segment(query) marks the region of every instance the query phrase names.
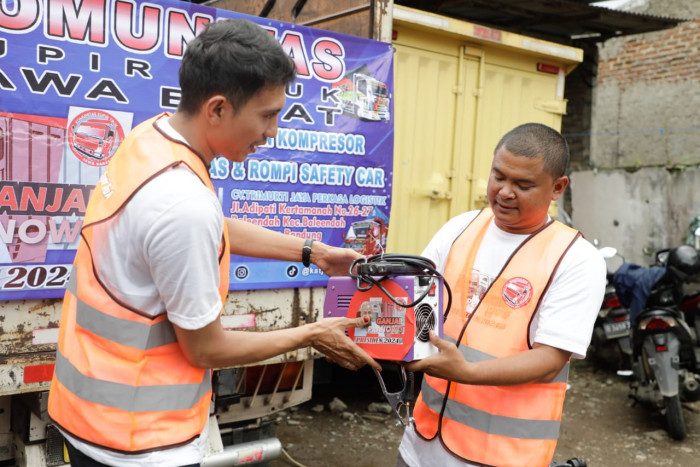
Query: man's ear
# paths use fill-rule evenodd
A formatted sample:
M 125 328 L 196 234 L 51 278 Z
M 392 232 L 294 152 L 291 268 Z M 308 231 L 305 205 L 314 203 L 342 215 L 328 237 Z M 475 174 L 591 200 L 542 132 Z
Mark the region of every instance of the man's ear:
M 569 180 L 568 176 L 562 176 L 555 180 L 553 187 L 552 200 L 555 201 L 561 196 L 568 185 L 569 184 Z
M 214 95 L 209 98 L 205 103 L 204 110 L 207 118 L 212 124 L 216 124 L 220 123 L 223 112 L 227 101 L 225 97 L 221 95 Z

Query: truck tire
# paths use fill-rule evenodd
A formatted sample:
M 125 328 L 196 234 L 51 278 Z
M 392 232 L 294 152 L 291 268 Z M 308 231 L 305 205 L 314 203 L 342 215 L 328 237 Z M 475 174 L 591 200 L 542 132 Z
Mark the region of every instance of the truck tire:
M 670 397 L 664 397 L 665 415 L 668 433 L 673 439 L 682 440 L 686 437 L 687 433 L 683 415 L 679 396 L 677 395 Z

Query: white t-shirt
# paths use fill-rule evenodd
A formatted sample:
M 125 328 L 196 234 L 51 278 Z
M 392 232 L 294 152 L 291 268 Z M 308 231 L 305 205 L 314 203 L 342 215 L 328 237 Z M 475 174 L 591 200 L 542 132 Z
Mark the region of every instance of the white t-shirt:
M 593 327 L 604 293 L 606 272 L 605 261 L 596 248 L 583 238 L 579 238 L 564 255 L 551 284 L 534 316 L 530 332 L 530 341 L 572 352 L 572 358 L 584 358 L 591 338 Z M 512 253 L 528 236 L 508 233 L 502 230 L 492 221 L 489 226 L 476 256 L 470 286 L 484 290 L 496 276 Z M 462 467 L 472 465 L 461 461 L 447 452 L 437 438 L 427 442 L 416 434 L 412 425 L 405 431 L 399 450 L 407 465 L 425 467 Z M 447 222 L 436 234 L 421 255 L 434 260 L 438 270 L 443 273 L 452 244 L 479 212 L 472 211 L 460 215 Z M 477 303 L 467 303 L 468 310 L 451 309 L 449 313 L 466 313 L 473 310 Z M 463 284 L 449 284 L 453 289 Z
M 113 222 L 109 222 L 105 245 L 95 245 L 96 262 L 100 278 L 121 298 L 126 294 L 131 297 L 128 304 L 154 316 L 167 313 L 169 321 L 184 329 L 193 330 L 202 328 L 215 320 L 221 310 L 221 300 L 218 289 L 219 283 L 218 252 L 224 227 L 221 206 L 215 194 L 188 168 L 180 167 L 164 172 L 150 181 L 137 192 Z M 102 463 L 115 466 L 164 467 L 200 463 L 203 457 L 208 428 L 206 423 L 202 435 L 189 444 L 175 448 L 134 455 L 122 454 L 83 443 L 68 434 L 63 433 L 75 447 L 90 457 Z M 177 139 L 185 140 L 162 118 L 159 123 L 161 129 Z

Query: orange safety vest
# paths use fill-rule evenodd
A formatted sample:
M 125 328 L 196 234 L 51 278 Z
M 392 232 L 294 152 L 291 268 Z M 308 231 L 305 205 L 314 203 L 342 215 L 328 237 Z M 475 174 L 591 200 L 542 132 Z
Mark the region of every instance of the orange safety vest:
M 71 276 L 63 302 L 55 370 L 49 395 L 48 410 L 50 418 L 64 430 L 84 442 L 120 452 L 135 454 L 187 444 L 200 435 L 207 422 L 211 398 L 211 371 L 195 367 L 188 363 L 176 339 L 173 327 L 165 313 L 154 317 L 123 303 L 110 292 L 96 273 L 92 250 L 101 241 L 105 226 L 95 228 L 112 219 L 141 187 L 158 174 L 182 164 L 188 167 L 213 191 L 207 166 L 191 148 L 180 142 L 169 140 L 155 128 L 155 121 L 166 113 L 143 123 L 132 130 L 119 147 L 97 184 L 88 205 Z M 228 291 L 230 259 L 228 233 L 224 226 L 219 258 L 221 299 L 223 304 Z
M 416 430 L 421 437 L 429 440 L 439 436 L 444 446 L 454 455 L 470 463 L 503 467 L 548 466 L 554 454 L 559 430 L 568 374 L 568 363 L 552 383 L 534 383 L 510 386 L 485 386 L 460 384 L 426 375 L 414 411 Z M 453 284 L 453 307 L 444 324 L 445 339 L 457 344 L 466 361 L 473 362 L 505 357 L 531 349 L 529 330 L 532 319 L 552 279 L 562 257 L 580 234 L 576 231 L 558 222 L 551 222 L 527 238 L 508 260 L 471 315 L 466 317 L 469 281 L 479 246 L 493 216 L 491 209 L 483 209 L 455 241 L 448 256 L 444 277 L 449 284 Z

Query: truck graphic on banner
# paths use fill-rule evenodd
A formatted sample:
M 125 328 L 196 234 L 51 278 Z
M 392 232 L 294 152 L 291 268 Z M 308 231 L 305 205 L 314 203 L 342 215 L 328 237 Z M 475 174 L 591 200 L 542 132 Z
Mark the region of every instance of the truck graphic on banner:
M 352 249 L 364 255 L 372 255 L 381 253 L 385 250 L 388 231 L 388 217 L 375 207 L 367 218 L 353 222 L 349 228 L 344 238 L 343 247 Z
M 94 166 L 105 166 L 124 136 L 124 132 L 118 121 L 106 112 L 98 110 L 92 110 L 80 113 L 71 123 L 68 135 L 70 148 L 75 155 L 86 164 Z
M 340 101 L 343 112 L 361 120 L 374 121 L 389 120 L 390 116 L 389 106 L 390 102 L 387 85 L 371 76 L 365 64 L 346 73 L 342 79 L 333 84 L 333 88 L 341 91 L 337 96 Z

